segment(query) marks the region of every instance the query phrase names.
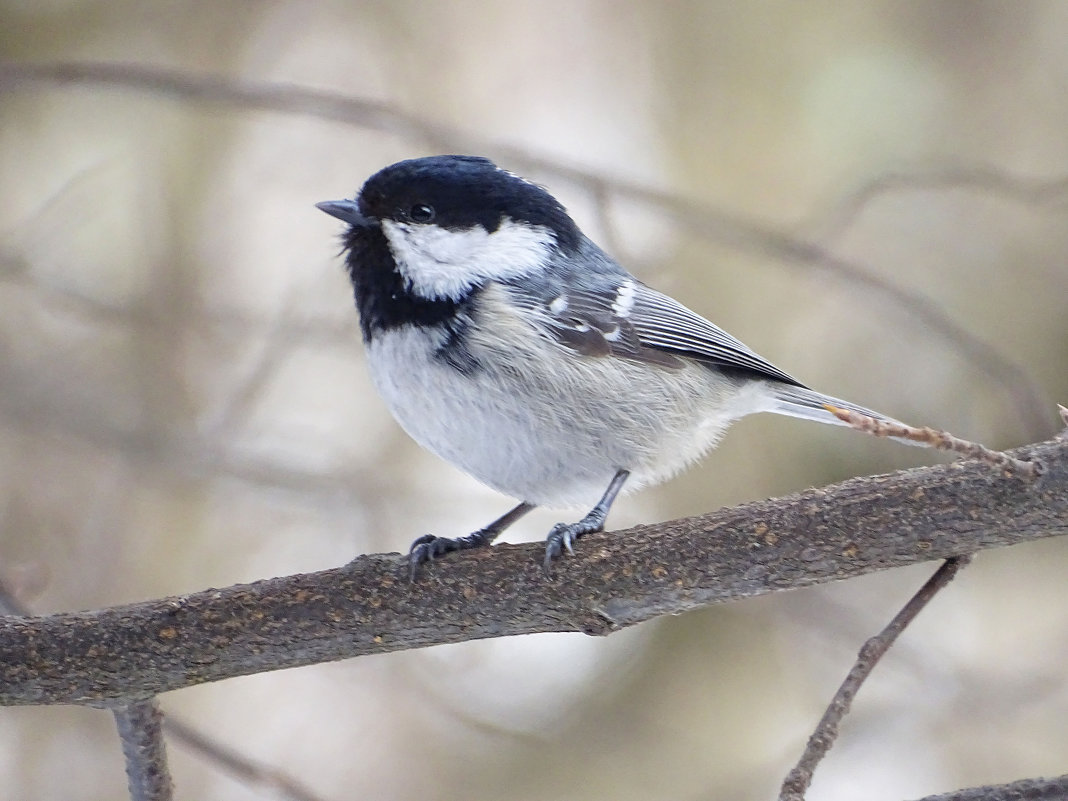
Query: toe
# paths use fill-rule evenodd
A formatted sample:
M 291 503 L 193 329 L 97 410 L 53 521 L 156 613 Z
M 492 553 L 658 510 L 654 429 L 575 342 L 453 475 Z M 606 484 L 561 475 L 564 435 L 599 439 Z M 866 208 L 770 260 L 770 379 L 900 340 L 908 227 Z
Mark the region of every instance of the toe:
M 428 534 L 416 539 L 411 545 L 408 556 L 409 568 L 409 580 L 414 583 L 420 565 L 432 561 L 447 550 L 442 547 L 442 538 Z
M 568 525 L 562 533 L 562 544 L 570 556 L 574 556 L 575 554 L 573 547 L 574 536 L 574 528 Z
M 421 549 L 425 549 L 425 547 L 437 539 L 436 535 L 427 534 L 419 537 L 413 541 L 408 552 L 412 554 Z

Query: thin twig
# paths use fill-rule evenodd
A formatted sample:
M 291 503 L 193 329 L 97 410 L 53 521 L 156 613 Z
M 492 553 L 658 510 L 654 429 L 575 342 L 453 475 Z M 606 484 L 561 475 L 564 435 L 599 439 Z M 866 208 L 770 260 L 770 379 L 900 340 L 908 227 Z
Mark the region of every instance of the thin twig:
M 171 801 L 173 797 L 173 785 L 167 763 L 166 749 L 162 731 L 163 715 L 156 697 L 112 708 L 126 763 L 126 771 L 131 801 Z
M 857 660 L 836 693 L 808 742 L 802 756 L 785 780 L 779 797 L 780 801 L 803 801 L 814 771 L 836 740 L 840 723 L 849 710 L 856 694 L 869 675 L 897 638 L 934 596 L 954 578 L 961 568 L 971 561 L 971 555 L 962 555 L 947 559 L 881 632 L 867 641 L 860 650 Z
M 916 427 L 878 419 L 855 411 L 824 404 L 826 409 L 853 428 L 878 437 L 888 437 L 920 443 L 937 449 L 958 453 L 1003 468 L 1009 469 L 1021 475 L 1032 477 L 1040 475 L 1042 471 L 1041 463 L 1023 460 L 1000 451 L 996 451 L 980 444 L 957 437 L 943 430 L 926 427 Z

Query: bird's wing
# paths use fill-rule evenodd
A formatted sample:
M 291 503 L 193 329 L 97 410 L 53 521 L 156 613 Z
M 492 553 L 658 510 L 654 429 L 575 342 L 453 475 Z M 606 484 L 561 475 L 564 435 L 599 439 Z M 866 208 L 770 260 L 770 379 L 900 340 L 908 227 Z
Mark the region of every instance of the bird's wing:
M 746 371 L 791 385 L 802 386 L 798 381 L 773 365 L 726 332 L 672 298 L 648 287 L 630 276 L 621 276 L 616 280 L 599 287 L 578 286 L 546 287 L 541 291 L 513 287 L 513 298 L 526 307 L 540 324 L 561 343 L 577 352 L 591 356 L 612 356 L 643 361 L 668 367 L 682 367 L 682 357 L 722 367 Z

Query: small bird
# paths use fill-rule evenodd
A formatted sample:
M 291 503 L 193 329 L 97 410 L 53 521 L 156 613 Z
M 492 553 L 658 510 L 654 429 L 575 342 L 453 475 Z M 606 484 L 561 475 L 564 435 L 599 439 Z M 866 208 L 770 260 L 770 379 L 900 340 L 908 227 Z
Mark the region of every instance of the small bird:
M 355 199 L 322 202 L 316 207 L 348 224 L 343 244 L 371 376 L 394 417 L 413 440 L 519 504 L 484 528 L 456 539 L 425 534 L 413 542 L 408 557 L 413 580 L 420 564 L 454 551 L 489 546 L 499 534 L 536 506 L 591 509 L 580 521 L 554 525 L 547 537 L 543 565 L 548 576 L 553 560 L 585 534 L 602 531 L 610 508 L 619 493 L 666 481 L 712 448 L 732 422 L 751 413 L 770 412 L 839 425 L 827 404 L 897 424 L 894 419 L 810 389 L 686 306 L 637 280 L 584 234 L 550 192 L 480 156 L 445 155 L 400 161 L 370 176 Z

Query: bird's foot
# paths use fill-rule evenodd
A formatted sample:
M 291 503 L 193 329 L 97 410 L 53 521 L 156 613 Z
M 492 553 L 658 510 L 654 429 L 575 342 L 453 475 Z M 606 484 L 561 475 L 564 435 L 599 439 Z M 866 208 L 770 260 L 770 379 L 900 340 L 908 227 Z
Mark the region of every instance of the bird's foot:
M 592 512 L 581 520 L 570 524 L 560 523 L 555 525 L 546 538 L 546 547 L 543 568 L 546 577 L 552 579 L 551 565 L 553 560 L 564 552 L 574 555 L 573 543 L 586 534 L 599 532 L 603 530 L 606 514 L 597 514 Z
M 487 529 L 482 529 L 464 537 L 452 538 L 442 537 L 430 534 L 424 535 L 416 539 L 411 545 L 408 557 L 410 582 L 415 580 L 420 565 L 432 561 L 438 557 L 456 551 L 487 547 L 491 544 L 495 534 Z

